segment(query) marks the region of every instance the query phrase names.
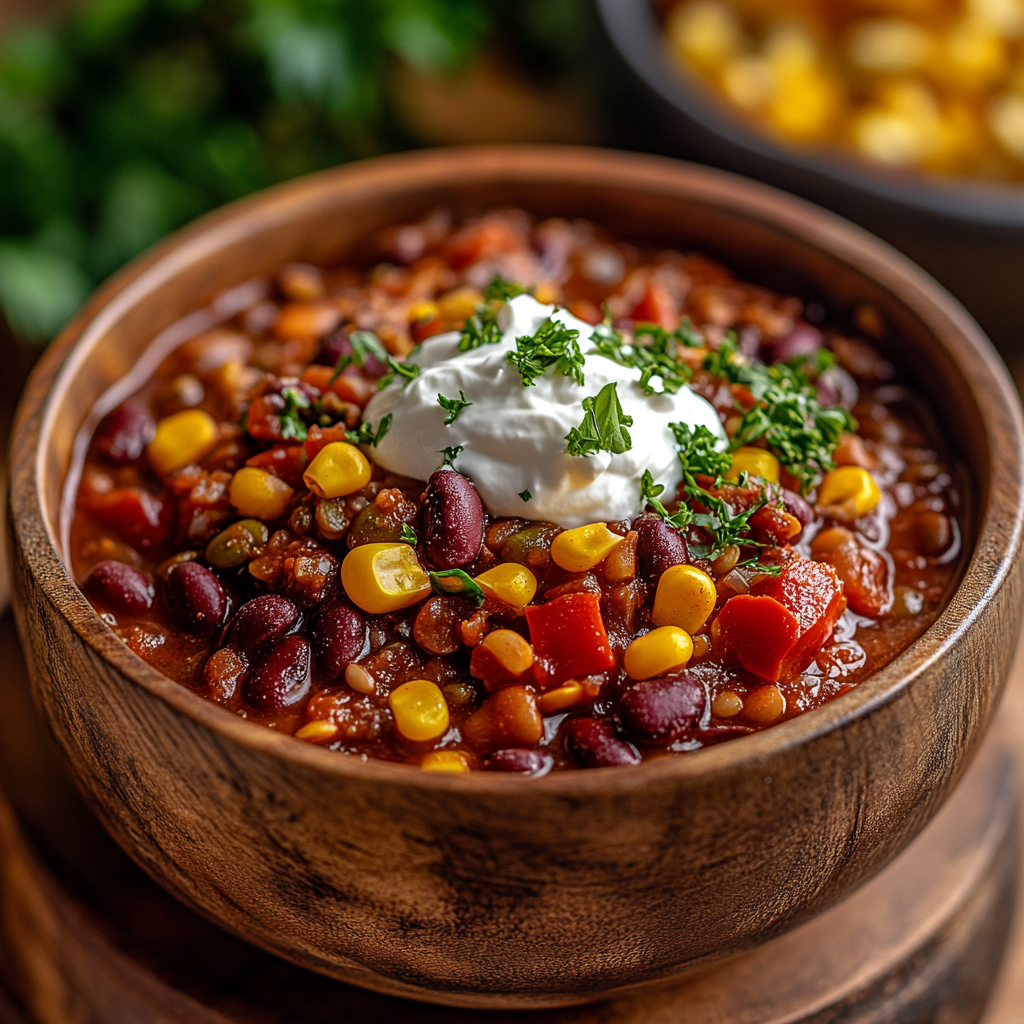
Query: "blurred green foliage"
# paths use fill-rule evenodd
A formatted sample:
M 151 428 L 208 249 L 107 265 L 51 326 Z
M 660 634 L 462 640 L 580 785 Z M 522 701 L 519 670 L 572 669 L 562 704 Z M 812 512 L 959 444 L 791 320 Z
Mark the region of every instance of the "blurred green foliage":
M 21 338 L 45 340 L 63 325 L 95 284 L 172 229 L 210 208 L 290 177 L 351 159 L 417 144 L 396 116 L 388 94 L 388 67 L 399 59 L 428 74 L 457 71 L 491 40 L 501 38 L 536 68 L 556 70 L 586 59 L 588 8 L 586 0 L 84 0 L 70 13 L 48 24 L 22 27 L 0 39 L 0 305 Z

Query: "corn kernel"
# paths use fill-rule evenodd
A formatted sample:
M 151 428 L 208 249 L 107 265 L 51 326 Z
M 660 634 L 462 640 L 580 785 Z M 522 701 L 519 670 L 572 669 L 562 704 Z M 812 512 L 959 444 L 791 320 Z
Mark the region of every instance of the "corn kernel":
M 192 463 L 199 461 L 211 451 L 218 439 L 218 427 L 216 421 L 207 412 L 197 409 L 188 409 L 161 420 L 157 425 L 154 438 L 147 448 L 148 458 L 158 475 L 165 476 Z
M 662 626 L 631 642 L 625 651 L 624 662 L 627 673 L 631 678 L 641 680 L 663 675 L 672 670 L 684 667 L 691 658 L 693 647 L 691 637 L 683 630 L 675 626 Z
M 295 738 L 310 742 L 325 742 L 334 738 L 338 731 L 337 727 L 334 723 L 323 720 L 314 720 L 301 727 L 295 734 Z
M 276 519 L 283 515 L 287 509 L 294 492 L 289 485 L 272 474 L 256 467 L 243 467 L 234 474 L 229 489 L 229 499 L 234 507 L 245 516 L 268 521 Z
M 818 503 L 823 506 L 841 506 L 849 518 L 858 518 L 871 512 L 878 504 L 881 499 L 881 491 L 871 474 L 860 466 L 841 466 L 825 475 L 819 488 Z
M 411 304 L 407 310 L 407 319 L 412 322 L 430 320 L 434 318 L 438 315 L 438 308 L 437 304 L 431 301 L 419 301 Z
M 477 290 L 462 288 L 444 295 L 437 300 L 438 313 L 442 320 L 456 321 L 463 320 L 474 315 L 477 305 L 483 302 L 483 295 Z
M 396 729 L 403 738 L 412 742 L 426 742 L 438 739 L 446 733 L 449 727 L 449 710 L 443 694 L 437 685 L 431 681 L 420 679 L 403 683 L 389 694 L 389 705 L 395 720 Z
M 581 703 L 585 697 L 583 684 L 576 680 L 571 680 L 554 689 L 539 695 L 537 702 L 538 707 L 542 714 L 547 715 L 555 714 L 565 708 L 571 707 Z
M 549 282 L 541 282 L 534 291 L 534 296 L 539 303 L 546 305 L 553 305 L 559 303 L 562 297 L 559 288 L 555 285 Z
M 691 565 L 676 565 L 665 571 L 658 582 L 652 614 L 653 621 L 659 626 L 675 626 L 692 635 L 702 627 L 713 611 L 717 597 L 716 585 L 708 575 Z
M 625 538 L 610 531 L 605 523 L 596 523 L 568 530 L 555 537 L 551 547 L 551 559 L 561 568 L 571 572 L 584 572 L 593 568 L 603 561 Z
M 460 750 L 441 750 L 428 753 L 421 762 L 421 770 L 450 773 L 468 773 L 470 769 L 467 756 Z
M 780 476 L 780 465 L 778 459 L 771 453 L 764 449 L 753 447 L 741 447 L 732 453 L 732 464 L 729 470 L 724 474 L 724 478 L 730 480 L 737 480 L 741 472 L 746 472 L 749 476 L 762 478 L 771 483 L 778 483 Z
M 320 450 L 302 476 L 307 488 L 321 498 L 334 498 L 348 495 L 363 489 L 371 479 L 371 466 L 365 455 L 354 445 L 341 441 L 328 443 Z
M 520 634 L 510 629 L 497 629 L 487 635 L 478 648 L 474 649 L 474 656 L 478 650 L 485 650 L 489 652 L 502 670 L 510 676 L 517 678 L 532 667 L 534 660 L 532 645 Z
M 675 6 L 671 9 L 666 24 L 666 31 L 671 45 L 677 56 L 685 63 L 704 69 L 716 69 L 742 47 L 742 30 L 735 13 L 727 6 L 714 0 L 694 0 L 692 2 Z
M 516 609 L 521 611 L 534 597 L 537 590 L 537 581 L 535 576 L 527 567 L 513 563 L 502 563 L 482 573 L 475 580 L 485 592 Z
M 342 563 L 341 573 L 342 583 L 348 597 L 361 609 L 372 614 L 383 614 L 411 606 L 426 597 L 431 589 L 429 577 L 418 562 L 415 551 L 410 545 L 402 543 L 372 543 L 358 546 L 351 550 Z

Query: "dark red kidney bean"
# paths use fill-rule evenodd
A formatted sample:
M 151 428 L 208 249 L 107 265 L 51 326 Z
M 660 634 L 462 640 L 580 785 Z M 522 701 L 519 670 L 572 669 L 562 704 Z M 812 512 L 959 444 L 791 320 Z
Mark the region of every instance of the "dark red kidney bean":
M 782 489 L 782 497 L 786 511 L 800 522 L 801 527 L 806 527 L 814 514 L 808 502 L 795 492 L 787 489 Z
M 246 700 L 258 710 L 269 712 L 279 711 L 300 701 L 308 692 L 310 685 L 310 643 L 301 637 L 294 636 L 287 638 L 270 651 L 250 676 L 245 687 Z
M 834 366 L 822 373 L 815 382 L 819 403 L 824 407 L 831 407 L 840 406 L 847 409 L 852 409 L 857 403 L 859 396 L 859 389 L 853 377 L 846 371 L 840 367 Z
M 369 650 L 369 632 L 365 620 L 358 610 L 346 602 L 339 600 L 325 606 L 320 615 L 313 633 L 313 648 L 317 664 L 327 681 L 332 682 L 341 676 L 349 665 Z
M 690 562 L 684 538 L 678 532 L 659 517 L 651 514 L 643 514 L 634 521 L 633 528 L 638 532 L 637 551 L 641 577 L 652 583 L 656 583 L 663 573 L 673 566 Z
M 482 503 L 474 486 L 468 479 L 452 469 L 446 468 L 433 473 L 428 484 L 424 511 L 426 552 L 430 561 L 436 568 L 444 570 L 464 567 L 478 556 L 482 546 L 484 532 Z
M 141 457 L 146 447 L 154 439 L 156 427 L 154 416 L 146 405 L 139 401 L 129 400 L 111 411 L 100 423 L 96 432 L 96 448 L 104 458 L 116 464 L 130 463 Z
M 317 358 L 318 363 L 335 366 L 341 356 L 352 356 L 353 350 L 350 338 L 350 328 L 342 326 L 330 332 L 323 340 L 320 352 Z M 386 372 L 387 367 L 371 354 L 367 354 L 361 369 L 370 377 L 379 378 Z
M 486 761 L 484 766 L 486 770 L 521 774 L 532 776 L 537 776 L 548 773 L 553 765 L 553 757 L 541 751 L 529 749 L 507 749 L 494 752 Z
M 263 595 L 248 601 L 240 607 L 229 623 L 222 643 L 244 653 L 251 660 L 260 656 L 283 639 L 299 623 L 300 613 L 298 607 L 291 601 L 279 595 Z
M 97 563 L 82 589 L 112 612 L 126 614 L 140 614 L 150 610 L 155 599 L 155 590 L 152 580 L 144 573 L 124 563 L 110 560 Z
M 225 591 L 215 575 L 196 561 L 176 563 L 168 573 L 164 585 L 164 595 L 165 601 L 175 620 L 186 629 L 197 632 L 215 629 L 223 623 L 227 605 Z
M 589 718 L 577 718 L 569 721 L 565 734 L 565 748 L 570 757 L 581 767 L 588 768 L 633 765 L 640 763 L 641 757 L 632 746 L 617 736 L 612 723 Z
M 821 331 L 816 327 L 805 322 L 798 322 L 788 333 L 774 342 L 771 351 L 771 360 L 777 362 L 802 357 L 813 358 L 823 344 L 823 336 Z
M 686 673 L 639 682 L 626 691 L 619 704 L 618 715 L 624 727 L 641 742 L 654 744 L 667 743 L 679 738 L 691 730 L 703 711 L 705 700 L 703 689 Z

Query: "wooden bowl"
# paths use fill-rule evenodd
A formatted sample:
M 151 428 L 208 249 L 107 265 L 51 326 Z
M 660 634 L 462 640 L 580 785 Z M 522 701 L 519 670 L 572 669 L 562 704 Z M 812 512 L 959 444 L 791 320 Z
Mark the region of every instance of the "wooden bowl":
M 79 785 L 117 841 L 168 890 L 231 931 L 300 965 L 370 988 L 434 1002 L 481 1007 L 540 1007 L 582 1002 L 668 979 L 761 942 L 824 909 L 880 869 L 928 822 L 956 783 L 991 718 L 1007 672 L 1021 615 L 1022 421 L 1017 398 L 998 359 L 971 320 L 946 294 L 899 255 L 831 215 L 752 183 L 679 163 L 596 150 L 522 147 L 425 152 L 371 161 L 301 180 L 215 213 L 162 245 L 103 289 L 46 354 L 27 388 L 13 440 L 11 502 L 18 625 L 30 660 L 35 696 Z M 126 374 L 148 372 L 139 357 L 160 332 L 192 330 L 171 325 L 233 287 L 290 260 L 333 261 L 379 227 L 421 214 L 439 203 L 462 209 L 517 203 L 539 214 L 590 217 L 619 233 L 718 255 L 743 274 L 840 309 L 873 302 L 890 328 L 889 355 L 906 365 L 935 406 L 972 477 L 966 566 L 948 606 L 930 630 L 892 664 L 845 696 L 792 722 L 721 746 L 632 768 L 570 772 L 533 780 L 485 772 L 453 778 L 331 753 L 240 719 L 166 679 L 135 656 L 98 617 L 68 575 L 61 553 L 62 489 L 97 397 Z

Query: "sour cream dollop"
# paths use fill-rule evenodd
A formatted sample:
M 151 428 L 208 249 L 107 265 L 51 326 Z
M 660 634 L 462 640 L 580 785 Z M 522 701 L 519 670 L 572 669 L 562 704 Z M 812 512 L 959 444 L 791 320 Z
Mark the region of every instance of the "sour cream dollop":
M 644 394 L 639 385 L 640 372 L 598 354 L 589 343 L 594 328 L 559 308 L 541 304 L 525 294 L 509 301 L 498 313 L 501 341 L 460 354 L 458 332 L 430 337 L 411 360 L 421 369 L 408 384 L 401 377 L 376 394 L 366 408 L 365 419 L 376 430 L 386 414 L 393 417 L 390 429 L 371 454 L 375 462 L 393 473 L 425 481 L 441 465 L 443 449 L 463 445 L 454 467 L 473 481 L 486 507 L 495 515 L 549 521 L 567 529 L 601 521 L 628 519 L 640 510 L 640 480 L 647 469 L 671 500 L 682 475 L 670 422 L 706 427 L 724 443 L 724 432 L 715 407 L 685 386 L 676 394 Z M 528 388 L 506 355 L 516 350 L 516 337 L 533 334 L 549 317 L 579 332 L 579 345 L 585 358 L 584 385 L 550 368 Z M 614 381 L 624 415 L 631 416 L 632 449 L 619 455 L 603 451 L 591 456 L 568 456 L 565 436 L 583 421 L 582 401 Z M 437 395 L 457 399 L 461 390 L 470 404 L 448 427 Z M 529 501 L 519 496 L 529 491 Z

